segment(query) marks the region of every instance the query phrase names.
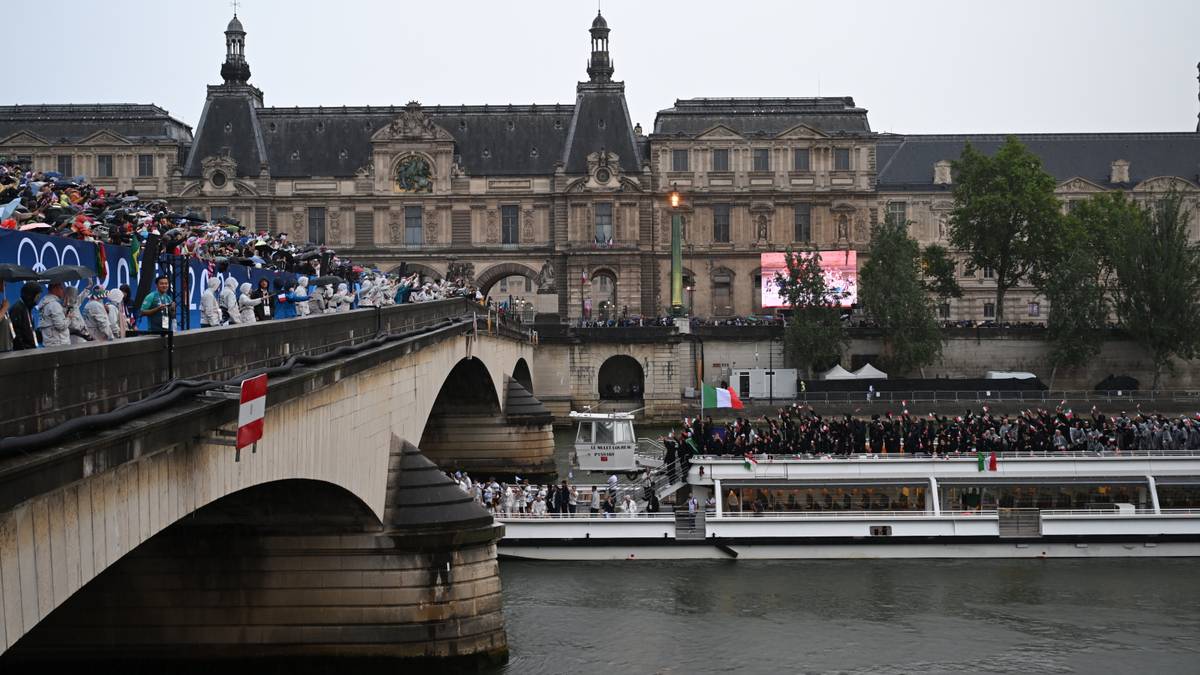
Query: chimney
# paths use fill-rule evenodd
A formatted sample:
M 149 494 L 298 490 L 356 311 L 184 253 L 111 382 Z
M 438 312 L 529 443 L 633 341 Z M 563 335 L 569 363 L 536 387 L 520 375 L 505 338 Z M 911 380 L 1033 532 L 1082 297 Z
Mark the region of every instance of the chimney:
M 1119 160 L 1112 161 L 1110 173 L 1110 183 L 1115 184 L 1125 184 L 1130 182 L 1129 168 L 1130 164 L 1128 160 Z
M 936 185 L 947 185 L 951 184 L 951 162 L 947 160 L 940 160 L 934 163 L 934 170 L 933 183 Z

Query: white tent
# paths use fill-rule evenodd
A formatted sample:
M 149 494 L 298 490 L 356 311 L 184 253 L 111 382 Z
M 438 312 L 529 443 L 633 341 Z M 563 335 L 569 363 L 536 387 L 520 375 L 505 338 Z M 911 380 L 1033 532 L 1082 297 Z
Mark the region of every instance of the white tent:
M 838 364 L 821 375 L 819 379 L 826 380 L 840 380 L 853 379 L 856 377 L 852 373 L 844 369 Z
M 885 379 L 889 376 L 884 372 L 867 363 L 852 373 L 855 379 Z

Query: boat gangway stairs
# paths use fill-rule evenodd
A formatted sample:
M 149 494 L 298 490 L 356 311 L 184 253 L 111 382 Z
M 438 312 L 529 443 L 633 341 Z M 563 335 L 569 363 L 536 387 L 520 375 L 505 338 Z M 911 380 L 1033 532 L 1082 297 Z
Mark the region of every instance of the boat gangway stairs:
M 1000 538 L 1024 538 L 1041 536 L 1041 518 L 1040 509 L 1034 508 L 999 508 L 998 513 L 998 533 Z
M 705 540 L 705 529 L 704 514 L 702 510 L 698 509 L 694 512 L 690 512 L 687 504 L 678 506 L 674 509 L 675 521 L 675 539 L 680 540 Z

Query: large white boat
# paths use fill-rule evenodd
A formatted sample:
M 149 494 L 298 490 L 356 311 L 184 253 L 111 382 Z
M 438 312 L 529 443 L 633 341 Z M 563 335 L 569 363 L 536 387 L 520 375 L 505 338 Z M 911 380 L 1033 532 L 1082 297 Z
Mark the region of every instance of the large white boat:
M 650 473 L 645 481 L 660 499 L 676 493 L 675 511 L 606 517 L 585 513 L 534 518 L 499 517 L 507 529 L 498 551 L 508 557 L 565 560 L 724 558 L 797 558 L 1130 557 L 1200 555 L 1200 453 L 1181 451 L 1138 451 L 1118 453 L 1002 453 L 991 463 L 970 455 L 937 457 L 889 454 L 839 456 L 694 457 L 684 476 L 670 477 L 667 466 Z M 642 482 L 625 484 L 636 491 Z

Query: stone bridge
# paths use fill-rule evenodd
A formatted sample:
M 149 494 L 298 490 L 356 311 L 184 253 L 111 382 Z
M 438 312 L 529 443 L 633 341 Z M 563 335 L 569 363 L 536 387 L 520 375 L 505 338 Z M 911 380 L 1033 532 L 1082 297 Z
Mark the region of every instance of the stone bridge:
M 44 667 L 50 661 L 114 662 L 131 657 L 195 665 L 231 658 L 296 659 L 313 666 L 328 659 L 501 658 L 506 653 L 495 552 L 501 529 L 416 448 L 426 444 L 442 466 L 511 473 L 551 471 L 553 442 L 547 412 L 532 395 L 532 347 L 519 333 L 490 327 L 467 302 L 449 301 L 182 333 L 169 346 L 158 336 L 0 356 L 0 379 L 9 384 L 1 396 L 7 419 L 0 427 L 0 621 L 0 669 Z M 297 354 L 324 354 L 326 359 L 271 375 L 263 440 L 237 457 L 226 436 L 237 426 L 238 401 L 219 388 L 116 423 L 45 442 L 55 426 L 145 401 L 168 380 L 226 380 Z M 479 427 L 493 440 L 483 444 Z

